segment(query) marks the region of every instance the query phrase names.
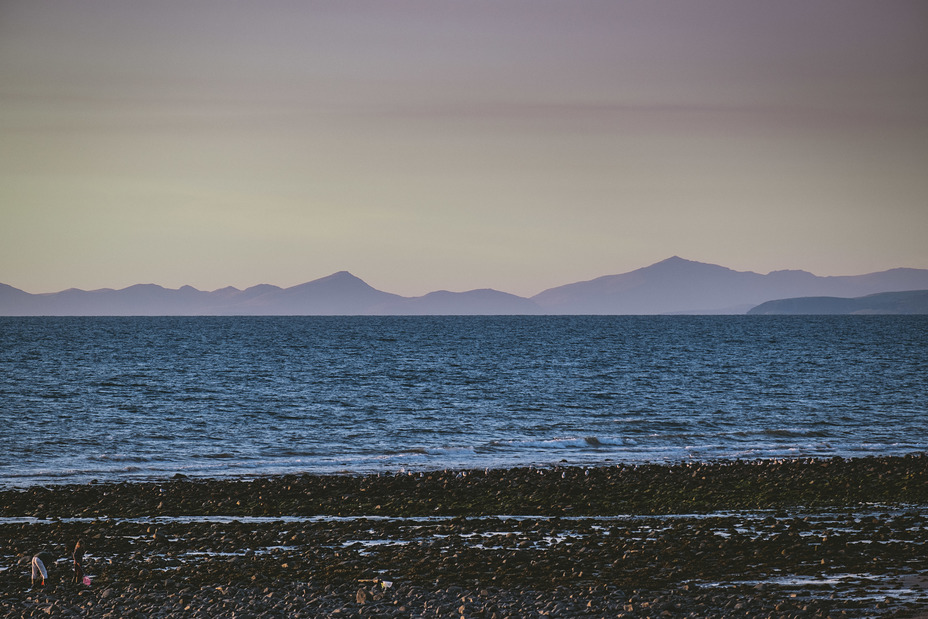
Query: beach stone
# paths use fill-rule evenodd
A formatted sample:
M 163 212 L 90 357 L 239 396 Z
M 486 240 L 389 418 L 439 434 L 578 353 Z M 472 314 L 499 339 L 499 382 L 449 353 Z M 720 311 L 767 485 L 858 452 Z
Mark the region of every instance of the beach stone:
M 883 577 L 842 587 L 832 601 L 809 602 L 817 590 L 794 587 L 725 584 L 732 582 L 762 582 L 772 574 L 804 574 L 824 558 L 835 572 L 855 569 L 894 578 L 900 566 L 922 560 L 928 532 L 920 515 L 874 518 L 853 513 L 838 515 L 803 507 L 801 522 L 793 510 L 774 504 L 771 511 L 742 511 L 736 516 L 651 516 L 653 505 L 681 508 L 670 490 L 693 472 L 692 467 L 646 466 L 589 471 L 589 475 L 563 467 L 556 475 L 499 471 L 459 477 L 435 472 L 424 497 L 434 499 L 420 514 L 454 503 L 464 484 L 480 482 L 487 499 L 467 498 L 481 509 L 509 506 L 521 514 L 542 508 L 541 517 L 510 520 L 490 517 L 418 522 L 414 530 L 400 521 L 358 518 L 341 521 L 185 522 L 140 525 L 109 517 L 92 523 L 0 524 L 0 539 L 10 540 L 9 557 L 20 558 L 19 577 L 0 580 L 0 617 L 42 616 L 51 599 L 44 590 L 32 594 L 34 607 L 26 608 L 21 591 L 33 549 L 50 544 L 59 555 L 65 549 L 53 540 L 96 534 L 106 554 L 91 572 L 98 588 L 59 596 L 56 616 L 126 616 L 133 611 L 149 617 L 264 616 L 435 616 L 440 610 L 444 616 L 612 616 L 746 617 L 867 616 L 860 604 L 843 600 L 842 591 L 855 598 L 870 595 Z M 347 513 L 385 502 L 378 491 L 407 497 L 413 507 L 423 501 L 402 484 L 417 477 L 383 477 L 307 478 L 307 487 L 270 479 L 257 491 L 250 484 L 226 483 L 189 483 L 181 490 L 191 497 L 190 509 L 214 504 L 201 495 L 222 492 L 226 506 L 260 491 L 267 494 L 260 511 L 282 516 L 302 501 L 276 501 L 287 492 L 319 496 L 312 483 L 331 484 L 333 502 L 352 494 L 357 505 L 338 506 Z M 557 519 L 550 516 L 568 504 L 609 512 L 595 495 L 580 501 L 556 488 L 563 478 L 585 492 L 586 484 L 627 483 L 633 474 L 649 479 L 647 486 L 671 497 L 643 505 L 633 520 Z M 727 474 L 739 482 L 752 471 L 787 477 L 778 482 L 785 493 L 790 487 L 789 476 L 819 465 L 805 461 L 791 470 L 769 464 L 698 467 L 707 491 L 725 490 Z M 380 602 L 367 586 L 363 605 L 356 605 L 360 581 L 382 573 L 386 566 L 394 586 Z M 885 602 L 880 619 L 903 609 L 911 617 L 928 609 L 915 593 L 910 600 Z M 138 502 L 117 495 L 141 490 L 134 483 L 109 489 L 118 508 L 135 509 Z M 525 507 L 522 483 L 533 485 L 524 496 L 534 494 L 551 505 Z M 344 545 L 366 539 L 388 539 L 397 543 L 366 548 Z M 154 550 L 151 540 L 158 529 L 176 542 Z M 50 512 L 57 512 L 55 493 L 39 493 Z M 628 494 L 590 485 L 597 496 L 624 496 Z M 798 591 L 802 594 L 777 612 L 774 606 Z M 238 560 L 209 556 L 210 552 L 233 553 Z M 104 587 L 124 596 L 101 597 L 101 583 Z M 164 496 L 165 504 L 176 509 L 175 497 Z M 294 550 L 276 551 L 276 546 L 292 546 Z M 859 543 L 880 537 L 880 544 Z

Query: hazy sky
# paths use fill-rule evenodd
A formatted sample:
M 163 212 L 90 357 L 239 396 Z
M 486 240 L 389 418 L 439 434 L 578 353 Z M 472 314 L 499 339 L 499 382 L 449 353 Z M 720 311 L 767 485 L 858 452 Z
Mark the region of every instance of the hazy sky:
M 923 0 L 542 1 L 468 0 L 392 1 L 0 0 L 0 281 L 33 292 L 152 283 L 208 289 L 266 283 L 289 286 L 347 269 L 379 289 L 406 295 L 487 287 L 529 296 L 549 287 L 638 268 L 675 254 L 740 270 L 803 268 L 821 275 L 862 273 L 900 266 L 928 268 L 928 3 Z

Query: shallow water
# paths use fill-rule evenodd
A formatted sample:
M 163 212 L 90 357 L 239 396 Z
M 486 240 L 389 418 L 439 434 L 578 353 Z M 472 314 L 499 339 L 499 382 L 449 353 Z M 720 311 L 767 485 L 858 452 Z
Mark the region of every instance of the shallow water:
M 750 317 L 370 317 L 0 318 L 0 485 L 23 485 L 167 477 L 176 473 L 214 477 L 299 472 L 359 472 L 633 462 L 911 453 L 928 450 L 928 316 Z

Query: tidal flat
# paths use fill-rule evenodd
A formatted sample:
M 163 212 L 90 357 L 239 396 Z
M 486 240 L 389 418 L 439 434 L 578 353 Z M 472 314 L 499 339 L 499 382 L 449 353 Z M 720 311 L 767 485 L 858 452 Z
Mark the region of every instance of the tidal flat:
M 415 617 L 916 617 L 928 612 L 928 455 L 897 457 L 773 460 L 491 470 L 402 472 L 376 475 L 301 475 L 231 480 L 176 478 L 158 481 L 34 487 L 0 490 L 0 616 L 199 617 L 311 617 L 334 616 Z M 29 588 L 29 560 L 42 549 L 58 557 L 45 588 Z M 79 538 L 87 549 L 85 569 L 93 581 L 89 587 L 71 583 L 70 550 Z

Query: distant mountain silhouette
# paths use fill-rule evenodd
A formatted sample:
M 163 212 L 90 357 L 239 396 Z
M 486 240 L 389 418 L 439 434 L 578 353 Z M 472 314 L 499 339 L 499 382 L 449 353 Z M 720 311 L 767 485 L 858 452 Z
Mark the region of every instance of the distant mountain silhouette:
M 119 290 L 105 289 L 90 291 L 71 289 L 55 293 L 33 294 L 0 283 L 0 315 L 341 315 L 554 314 L 706 314 L 743 313 L 767 301 L 800 297 L 860 297 L 875 293 L 928 289 L 928 269 L 897 269 L 857 276 L 819 277 L 804 271 L 777 271 L 764 275 L 674 257 L 637 270 L 549 289 L 529 299 L 490 289 L 461 292 L 438 291 L 419 297 L 404 297 L 378 290 L 346 271 L 288 288 L 264 284 L 242 290 L 232 287 L 206 292 L 187 286 L 174 290 L 151 284 L 140 284 Z
M 812 314 L 928 314 L 928 290 L 892 292 L 881 293 L 854 298 L 834 297 L 804 297 L 769 301 L 749 310 L 747 314 L 756 315 Z
M 721 266 L 685 260 L 676 256 L 646 267 L 624 274 L 607 276 L 550 289 L 532 297 L 544 313 L 555 314 L 740 314 L 765 301 L 800 296 L 842 296 L 853 297 L 880 292 L 928 288 L 928 269 L 898 269 L 858 276 L 820 277 L 804 271 L 775 271 L 766 275 L 736 271 Z
M 40 295 L 33 295 L 8 285 L 4 284 L 0 284 L 0 315 L 33 315 L 33 310 L 37 306 L 34 299 Z
M 344 271 L 290 288 L 285 288 L 264 284 L 240 290 L 231 286 L 207 293 L 187 286 L 174 290 L 151 284 L 135 285 L 121 290 L 105 289 L 90 291 L 71 289 L 56 293 L 34 295 L 0 283 L 0 315 L 102 316 L 123 315 L 397 315 L 537 314 L 540 310 L 532 301 L 515 295 L 489 289 L 457 293 L 445 291 L 433 292 L 421 297 L 409 298 L 377 290 L 350 273 Z
M 234 314 L 279 315 L 359 315 L 376 313 L 376 307 L 404 299 L 398 295 L 377 290 L 345 270 L 325 277 L 286 289 L 273 288 L 256 291 L 251 287 L 243 293 L 250 293 L 247 299 L 233 297 L 228 300 L 235 306 L 227 307 L 223 313 Z
M 530 300 L 514 295 L 490 289 L 482 289 L 459 293 L 444 291 L 436 291 L 421 297 L 409 298 L 382 308 L 387 313 L 413 315 L 523 315 L 540 313 L 540 308 Z

